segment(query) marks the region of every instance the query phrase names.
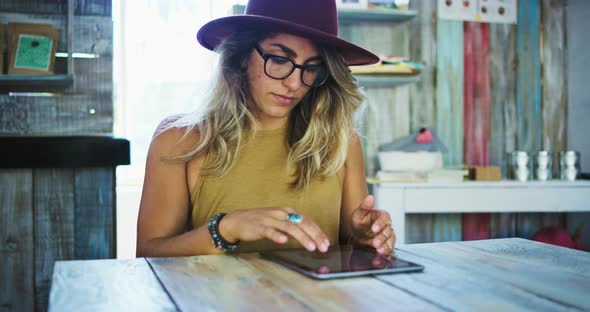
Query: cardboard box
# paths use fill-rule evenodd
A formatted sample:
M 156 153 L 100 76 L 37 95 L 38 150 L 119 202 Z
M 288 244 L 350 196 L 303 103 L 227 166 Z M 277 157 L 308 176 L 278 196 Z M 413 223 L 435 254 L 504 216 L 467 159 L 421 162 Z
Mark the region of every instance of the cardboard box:
M 8 23 L 8 57 L 7 72 L 10 74 L 54 74 L 55 54 L 57 49 L 58 39 L 58 30 L 47 24 Z
M 498 181 L 502 180 L 501 168 L 496 166 L 476 166 L 472 167 L 469 167 L 469 180 L 484 181 Z

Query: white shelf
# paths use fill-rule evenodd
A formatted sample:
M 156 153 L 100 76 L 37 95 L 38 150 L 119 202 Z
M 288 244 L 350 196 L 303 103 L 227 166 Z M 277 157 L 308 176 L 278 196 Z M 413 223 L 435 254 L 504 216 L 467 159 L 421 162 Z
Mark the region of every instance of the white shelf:
M 338 9 L 338 18 L 340 23 L 346 23 L 362 21 L 385 22 L 392 22 L 396 23 L 403 22 L 414 18 L 418 12 L 411 10 L 381 9 Z

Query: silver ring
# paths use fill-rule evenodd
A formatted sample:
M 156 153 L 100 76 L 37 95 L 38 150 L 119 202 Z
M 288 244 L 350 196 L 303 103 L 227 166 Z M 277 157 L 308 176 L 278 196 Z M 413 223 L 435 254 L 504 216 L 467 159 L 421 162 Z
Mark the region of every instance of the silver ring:
M 393 250 L 393 247 L 391 241 L 388 240 L 387 243 L 388 247 L 392 250 Z
M 287 221 L 288 221 L 294 224 L 301 224 L 303 221 L 303 217 L 300 215 L 296 213 L 289 213 L 287 217 Z
M 390 220 L 386 222 L 388 223 L 387 224 L 390 226 L 392 225 L 392 221 Z
M 391 237 L 390 236 L 389 232 L 385 230 L 381 233 L 387 238 Z

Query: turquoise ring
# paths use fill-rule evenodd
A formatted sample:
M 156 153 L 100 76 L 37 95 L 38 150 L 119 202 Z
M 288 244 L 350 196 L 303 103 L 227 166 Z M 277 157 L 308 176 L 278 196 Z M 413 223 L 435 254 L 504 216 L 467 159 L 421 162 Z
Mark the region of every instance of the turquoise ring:
M 288 216 L 287 220 L 292 223 L 294 224 L 298 224 L 302 223 L 303 219 L 304 218 L 300 215 L 296 213 L 289 213 Z

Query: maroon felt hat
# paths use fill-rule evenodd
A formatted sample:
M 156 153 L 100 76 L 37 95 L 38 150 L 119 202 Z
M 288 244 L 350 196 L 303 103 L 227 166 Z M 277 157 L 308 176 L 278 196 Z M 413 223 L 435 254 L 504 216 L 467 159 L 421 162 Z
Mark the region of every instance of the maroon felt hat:
M 377 63 L 380 59 L 376 55 L 358 46 L 337 37 L 338 29 L 338 21 L 335 0 L 249 0 L 244 15 L 238 15 L 219 18 L 211 21 L 201 27 L 197 34 L 197 39 L 201 45 L 210 50 L 214 50 L 224 39 L 239 29 L 249 28 L 265 30 L 273 32 L 284 32 L 304 37 L 318 43 L 336 48 L 340 51 L 348 65 L 365 65 Z

